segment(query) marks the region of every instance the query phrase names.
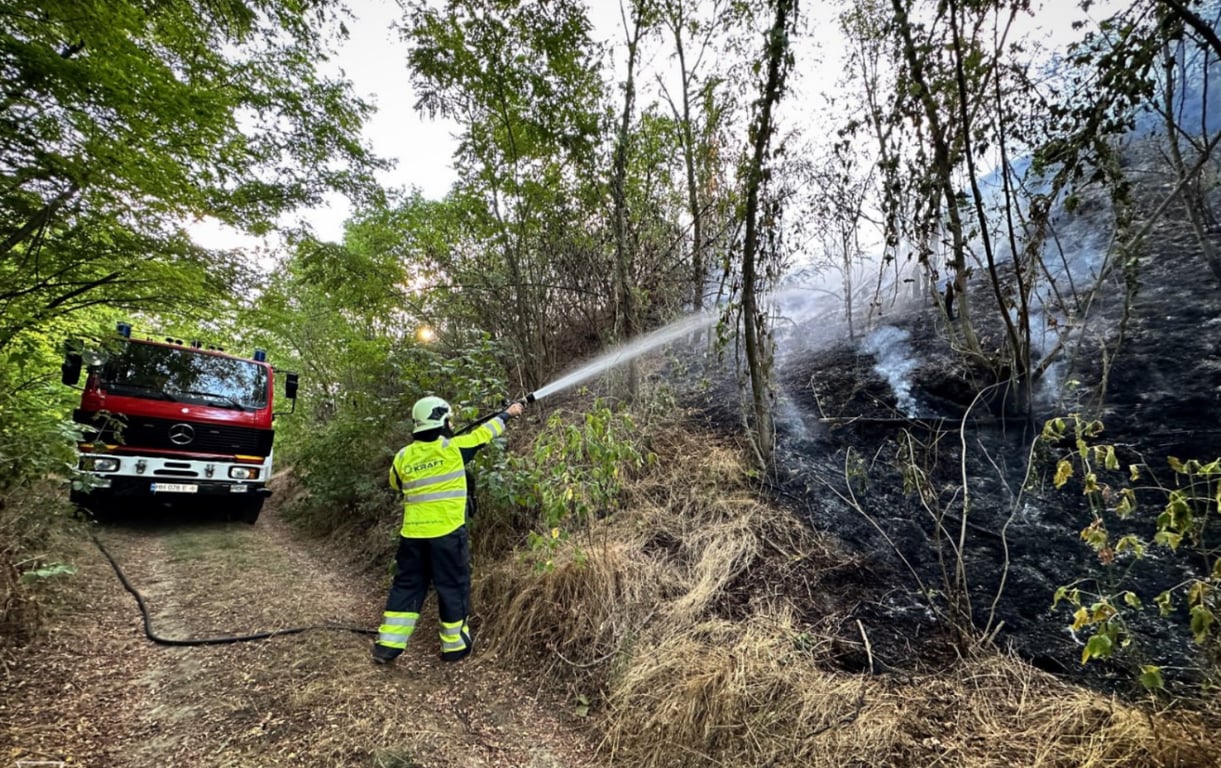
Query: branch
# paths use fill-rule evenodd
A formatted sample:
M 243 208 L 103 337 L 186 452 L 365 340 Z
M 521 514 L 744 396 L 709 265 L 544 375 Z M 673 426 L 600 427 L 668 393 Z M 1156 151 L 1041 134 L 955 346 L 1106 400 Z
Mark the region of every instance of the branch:
M 1200 17 L 1177 0 L 1159 0 L 1165 5 L 1169 7 L 1179 18 L 1187 24 L 1208 43 L 1209 47 L 1221 57 L 1221 40 L 1211 26 Z
M 85 284 L 51 301 L 45 306 L 44 310 L 51 310 L 75 297 L 104 284 L 113 282 L 121 276 L 122 271 L 114 271 L 102 278 Z
M 37 230 L 47 223 L 54 214 L 62 205 L 79 191 L 80 185 L 75 181 L 70 184 L 68 188 L 59 193 L 53 200 L 32 216 L 23 226 L 0 243 L 0 256 L 3 256 L 30 237 Z

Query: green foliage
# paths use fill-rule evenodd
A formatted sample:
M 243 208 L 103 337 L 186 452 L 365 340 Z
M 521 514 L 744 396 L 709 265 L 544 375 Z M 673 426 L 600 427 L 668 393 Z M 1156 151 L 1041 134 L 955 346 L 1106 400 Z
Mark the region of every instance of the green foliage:
M 360 125 L 369 108 L 352 96 L 347 83 L 320 77 L 314 67 L 325 56 L 335 11 L 333 3 L 277 3 L 260 0 L 155 3 L 109 0 L 95 2 L 3 0 L 0 4 L 0 190 L 0 348 L 25 328 L 42 328 L 53 318 L 102 304 L 133 310 L 191 310 L 204 317 L 225 295 L 249 290 L 250 271 L 238 254 L 211 252 L 192 243 L 183 226 L 188 221 L 209 216 L 246 231 L 267 232 L 287 211 L 318 203 L 328 189 L 363 195 L 375 164 L 359 141 Z
M 348 521 L 359 524 L 395 516 L 398 506 L 385 481 L 392 454 L 411 439 L 410 408 L 417 398 L 430 394 L 441 395 L 455 406 L 458 426 L 495 406 L 508 394 L 504 345 L 485 333 L 465 331 L 469 325 L 453 318 L 437 282 L 448 277 L 436 267 L 437 250 L 449 247 L 448 229 L 457 209 L 448 203 L 433 203 L 413 194 L 386 206 L 370 207 L 348 224 L 343 244 L 302 239 L 255 304 L 244 312 L 240 325 L 251 330 L 250 344 L 265 348 L 278 367 L 301 372 L 298 410 L 277 420 L 277 459 L 292 466 L 310 494 L 293 511 L 305 524 L 319 531 L 330 531 Z M 432 336 L 419 333 L 427 326 Z
M 5 556 L 40 546 L 57 506 L 40 497 L 48 483 L 63 483 L 75 469 L 75 429 L 67 420 L 77 393 L 58 382 L 63 343 L 70 338 L 102 339 L 113 334 L 114 319 L 137 320 L 162 330 L 171 312 L 174 324 L 221 331 L 232 296 L 250 295 L 255 279 L 241 254 L 212 252 L 193 243 L 185 223 L 208 216 L 248 232 L 269 232 L 286 212 L 319 202 L 329 189 L 363 197 L 377 165 L 359 141 L 360 125 L 369 107 L 353 97 L 347 83 L 317 75 L 337 19 L 336 2 L 280 3 L 261 0 L 150 3 L 116 0 L 81 3 L 74 0 L 0 0 L 0 271 L 0 507 L 8 510 L 0 528 Z
M 490 497 L 496 505 L 529 509 L 535 528 L 528 535 L 528 544 L 535 554 L 537 567 L 551 569 L 555 551 L 576 530 L 587 526 L 591 518 L 604 516 L 620 509 L 624 479 L 657 459 L 642 447 L 635 423 L 627 413 L 614 412 L 599 399 L 576 423 L 568 422 L 562 412 L 553 413 L 528 452 L 507 457 L 503 472 L 484 473 Z
M 308 517 L 319 531 L 330 531 L 345 517 L 354 514 L 366 517 L 375 516 L 379 509 L 391 508 L 383 477 L 376 470 L 389 445 L 386 426 L 376 417 L 344 414 L 303 435 L 293 451 L 296 475 L 309 490 L 308 507 L 297 512 Z
M 31 638 L 40 618 L 36 590 L 39 582 L 69 572 L 70 566 L 59 563 L 40 565 L 49 552 L 64 552 L 56 533 L 68 523 L 64 484 L 76 467 L 76 429 L 65 417 L 74 405 L 76 392 L 60 384 L 59 373 L 63 337 L 55 325 L 47 332 L 27 330 L 16 335 L 8 345 L 0 349 L 0 622 L 11 635 L 0 642 Z
M 482 166 L 489 182 L 505 172 L 482 165 L 496 155 L 514 162 L 524 157 L 543 158 L 559 147 L 579 158 L 592 160 L 595 138 L 600 127 L 597 109 L 603 86 L 596 73 L 595 50 L 590 38 L 591 26 L 585 6 L 573 0 L 489 4 L 472 0 L 449 0 L 440 12 L 431 3 L 411 2 L 405 37 L 411 45 L 409 57 L 420 99 L 418 106 L 430 113 L 468 122 L 461 154 Z
M 605 192 L 597 150 L 605 127 L 601 109 L 606 90 L 598 69 L 599 47 L 593 41 L 586 5 L 577 1 L 484 3 L 478 0 L 452 0 L 439 4 L 411 1 L 403 24 L 419 109 L 454 119 L 459 125 L 459 147 L 453 160 L 459 179 L 449 201 L 464 213 L 448 246 L 431 254 L 454 290 L 448 291 L 446 316 L 472 328 L 497 329 L 522 364 L 521 376 L 536 386 L 559 365 L 569 362 L 561 354 L 579 355 L 586 336 L 597 336 L 600 322 L 610 315 L 611 263 L 604 244 Z
M 7 346 L 0 347 L 0 501 L 11 492 L 48 477 L 67 478 L 76 465 L 75 453 L 76 429 L 67 419 L 79 396 L 76 391 L 61 384 L 60 373 L 64 342 L 76 331 L 89 332 L 95 325 L 70 326 L 66 321 L 50 322 L 45 330 L 29 330 L 16 334 Z
M 577 717 L 584 718 L 589 716 L 591 708 L 591 702 L 589 697 L 584 694 L 578 694 L 576 706 L 574 708 L 573 712 Z
M 354 387 L 339 401 L 324 402 L 314 415 L 292 431 L 285 447 L 299 478 L 309 490 L 308 509 L 301 512 L 310 516 L 317 529 L 329 530 L 354 513 L 359 519 L 379 519 L 396 512 L 395 496 L 388 489 L 386 472 L 393 454 L 410 439 L 410 408 L 417 398 L 431 392 L 447 398 L 456 409 L 458 423 L 472 418 L 502 397 L 506 388 L 496 372 L 500 370 L 499 347 L 488 339 L 477 339 L 453 357 L 416 343 L 397 349 L 366 345 L 344 346 L 335 352 L 352 357 L 344 365 L 359 366 L 367 380 L 352 380 Z
M 1103 423 L 1075 415 L 1046 422 L 1041 438 L 1047 448 L 1054 452 L 1057 446 L 1072 446 L 1056 459 L 1053 486 L 1064 489 L 1076 476 L 1091 513 L 1091 521 L 1081 532 L 1081 538 L 1093 549 L 1104 574 L 1093 590 L 1085 590 L 1086 579 L 1057 589 L 1052 608 L 1064 601 L 1075 608 L 1072 630 L 1089 630 L 1081 662 L 1110 657 L 1133 644 L 1127 628 L 1136 613 L 1152 610 L 1169 617 L 1182 607 L 1193 641 L 1215 656 L 1221 649 L 1221 633 L 1217 629 L 1217 616 L 1221 608 L 1221 552 L 1204 534 L 1221 510 L 1221 459 L 1207 463 L 1170 457 L 1167 464 L 1174 474 L 1174 487 L 1167 487 L 1152 479 L 1153 473 L 1135 462 L 1122 468 L 1115 445 L 1095 442 L 1104 432 Z M 1143 599 L 1131 575 L 1131 565 L 1155 554 L 1164 560 L 1172 557 L 1189 575 L 1171 588 Z M 1144 665 L 1138 679 L 1152 690 L 1163 686 L 1160 668 Z M 1154 500 L 1158 511 L 1150 528 L 1148 517 L 1140 518 L 1138 497 Z
M 45 579 L 68 575 L 75 575 L 77 571 L 76 567 L 68 564 L 55 562 L 22 573 L 22 580 L 27 583 Z

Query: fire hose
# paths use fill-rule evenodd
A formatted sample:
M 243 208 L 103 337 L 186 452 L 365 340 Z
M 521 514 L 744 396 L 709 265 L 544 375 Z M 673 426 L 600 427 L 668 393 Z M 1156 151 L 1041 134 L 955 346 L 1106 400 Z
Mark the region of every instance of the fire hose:
M 91 530 L 90 535 L 93 542 L 108 561 L 122 585 L 135 599 L 142 616 L 144 633 L 149 640 L 159 645 L 172 646 L 201 646 L 230 644 L 268 639 L 279 636 L 297 634 L 315 630 L 330 631 L 343 631 L 372 636 L 377 634 L 377 630 L 342 624 L 333 623 L 287 628 L 242 635 L 183 639 L 162 637 L 153 631 L 150 613 L 146 602 L 137 589 L 132 585 L 116 560 Z
M 141 613 L 144 633 L 151 642 L 161 645 L 174 647 L 222 645 L 262 640 L 312 631 L 341 631 L 370 636 L 378 635 L 377 630 L 339 623 L 330 623 L 286 628 L 242 635 L 199 638 L 166 638 L 154 632 L 149 608 L 144 598 L 132 584 L 117 561 L 91 530 L 90 538 L 109 563 L 124 589 L 133 596 Z M 480 418 L 462 428 L 455 434 L 464 434 L 500 415 L 502 408 Z M 517 402 L 526 405 L 535 401 L 535 393 L 530 393 Z
M 461 435 L 467 433 L 502 414 L 506 408 L 513 404 L 519 404 L 524 407 L 535 402 L 536 402 L 536 393 L 531 392 L 520 399 L 515 401 L 504 401 L 501 408 L 493 411 L 471 422 L 455 432 L 454 435 Z

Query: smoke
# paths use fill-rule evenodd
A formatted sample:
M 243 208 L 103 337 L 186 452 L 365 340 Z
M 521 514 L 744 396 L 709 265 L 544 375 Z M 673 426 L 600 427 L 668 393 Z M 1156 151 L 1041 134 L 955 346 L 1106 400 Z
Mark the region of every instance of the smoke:
M 544 386 L 532 393 L 537 400 L 595 378 L 605 372 L 679 339 L 711 326 L 716 322 L 718 315 L 710 310 L 680 318 L 664 327 L 611 349 L 602 355 Z
M 918 364 L 909 341 L 911 336 L 909 331 L 892 326 L 882 326 L 868 335 L 862 343 L 862 349 L 875 357 L 877 361 L 873 369 L 886 379 L 895 395 L 898 407 L 906 416 L 913 418 L 918 415 L 918 407 L 912 392 L 912 384 L 911 375 Z
M 778 394 L 776 400 L 776 423 L 781 432 L 787 433 L 797 444 L 808 442 L 812 436 L 812 432 L 806 424 L 806 416 L 789 395 L 782 390 Z
M 783 362 L 791 356 L 829 348 L 849 337 L 841 284 L 824 276 L 814 278 L 793 279 L 769 297 L 774 317 L 777 361 Z

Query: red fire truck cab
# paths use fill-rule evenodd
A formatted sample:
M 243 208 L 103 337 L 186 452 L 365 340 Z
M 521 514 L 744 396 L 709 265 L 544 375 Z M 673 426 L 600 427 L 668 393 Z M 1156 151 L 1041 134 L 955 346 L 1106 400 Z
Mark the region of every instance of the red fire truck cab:
M 79 464 L 80 476 L 72 482 L 72 500 L 101 517 L 123 509 L 124 503 L 149 498 L 172 502 L 203 498 L 235 518 L 254 524 L 270 491 L 265 487 L 272 473 L 273 415 L 275 372 L 260 349 L 249 360 L 192 342 L 131 338 L 131 326 L 120 322 L 118 337 L 97 351 L 70 344 L 62 369 L 64 384 L 76 385 L 84 367 L 88 371 L 80 405 L 73 420 L 82 427 Z M 284 391 L 295 407 L 298 375 L 286 372 Z

